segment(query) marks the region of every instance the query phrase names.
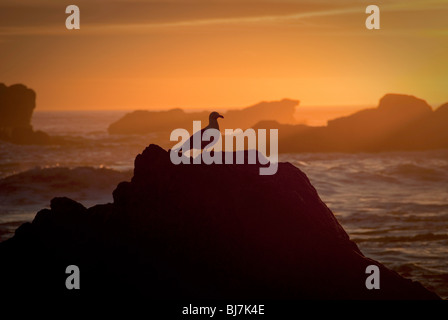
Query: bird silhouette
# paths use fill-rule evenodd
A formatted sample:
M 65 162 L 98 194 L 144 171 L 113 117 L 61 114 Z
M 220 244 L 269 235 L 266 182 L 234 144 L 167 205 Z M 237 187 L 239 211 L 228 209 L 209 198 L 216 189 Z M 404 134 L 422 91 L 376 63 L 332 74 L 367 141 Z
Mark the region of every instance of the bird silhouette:
M 206 131 L 210 129 L 215 130 L 219 130 L 218 118 L 225 118 L 217 112 L 211 112 L 209 116 L 209 124 L 201 130 L 196 132 L 187 140 L 179 147 L 172 150 L 175 152 L 185 152 L 191 150 L 199 150 L 193 143 L 196 139 L 201 142 L 200 149 L 201 151 L 206 147 L 210 147 L 217 143 L 219 139 L 214 139 L 212 134 L 209 141 L 203 141 L 202 139 L 203 135 Z

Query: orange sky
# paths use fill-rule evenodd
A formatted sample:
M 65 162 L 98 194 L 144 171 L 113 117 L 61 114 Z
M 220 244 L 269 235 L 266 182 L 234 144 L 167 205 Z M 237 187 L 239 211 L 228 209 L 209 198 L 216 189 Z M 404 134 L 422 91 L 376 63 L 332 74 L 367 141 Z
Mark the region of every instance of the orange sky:
M 360 0 L 267 0 L 237 1 L 233 0 L 107 1 L 2 0 L 0 7 L 0 82 L 8 84 L 23 83 L 37 91 L 37 110 L 121 109 L 202 108 L 227 108 L 248 106 L 262 100 L 287 98 L 300 99 L 302 105 L 376 105 L 381 96 L 388 92 L 412 94 L 426 100 L 435 107 L 448 101 L 448 1 L 430 1 L 398 0 L 374 1 L 381 9 L 381 30 L 370 31 L 365 28 L 365 7 L 372 2 Z M 81 11 L 81 30 L 65 30 L 65 7 L 70 4 L 77 4 Z

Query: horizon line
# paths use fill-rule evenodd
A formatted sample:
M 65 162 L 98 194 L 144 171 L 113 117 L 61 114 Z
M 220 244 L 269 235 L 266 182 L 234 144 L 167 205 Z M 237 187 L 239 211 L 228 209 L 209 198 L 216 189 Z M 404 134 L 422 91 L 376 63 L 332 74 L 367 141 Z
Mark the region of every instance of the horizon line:
M 199 107 L 180 107 L 158 108 L 145 107 L 133 108 L 122 108 L 100 109 L 64 109 L 46 108 L 34 109 L 34 112 L 54 112 L 58 111 L 63 112 L 72 112 L 87 111 L 91 112 L 110 111 L 122 112 L 143 111 L 167 111 L 176 109 L 180 109 L 184 111 L 193 111 L 197 112 L 215 110 L 222 110 L 226 111 L 235 110 L 241 110 L 254 105 L 253 103 L 252 105 L 236 107 L 211 107 L 207 108 Z M 337 104 L 333 105 L 319 104 L 313 104 L 311 105 L 300 105 L 297 107 L 298 111 L 303 108 L 355 108 L 376 107 L 378 104 Z M 276 100 L 265 101 L 268 102 L 274 102 L 278 100 Z

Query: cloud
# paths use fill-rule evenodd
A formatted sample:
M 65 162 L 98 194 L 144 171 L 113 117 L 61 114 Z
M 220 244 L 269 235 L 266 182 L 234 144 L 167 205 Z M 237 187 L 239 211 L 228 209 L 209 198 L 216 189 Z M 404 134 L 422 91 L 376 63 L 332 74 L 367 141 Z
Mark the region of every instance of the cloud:
M 358 1 L 348 0 L 339 2 L 335 6 L 334 1 L 322 0 L 318 1 L 302 0 L 279 1 L 269 0 L 256 2 L 249 1 L 209 0 L 205 1 L 179 0 L 173 0 L 164 2 L 154 1 L 103 1 L 87 2 L 80 0 L 78 4 L 81 10 L 81 30 L 76 32 L 81 35 L 122 34 L 142 34 L 180 28 L 196 27 L 269 24 L 271 25 L 298 24 L 317 27 L 322 26 L 328 26 L 328 20 L 349 15 L 365 15 L 366 3 L 362 4 Z M 68 32 L 75 33 L 65 29 L 65 6 L 51 1 L 42 0 L 38 1 L 24 1 L 17 5 L 10 0 L 3 0 L 7 1 L 0 5 L 1 36 L 40 35 L 62 35 Z M 445 1 L 438 0 L 432 1 L 408 1 L 395 0 L 382 4 L 377 2 L 382 10 L 395 18 L 393 25 L 398 25 L 404 18 L 399 16 L 411 12 L 418 12 L 423 18 L 427 27 L 437 30 L 433 23 L 445 23 L 447 16 L 440 13 L 448 11 Z M 351 18 L 346 21 L 339 19 L 333 27 L 337 28 L 347 24 L 355 19 Z M 356 24 L 360 18 L 356 17 Z M 315 22 L 309 24 L 310 19 Z M 417 20 L 416 25 L 420 26 Z
M 363 8 L 359 6 L 347 8 L 320 10 L 300 12 L 274 14 L 239 16 L 210 17 L 183 19 L 178 19 L 163 21 L 147 21 L 135 22 L 131 19 L 127 22 L 115 23 L 107 22 L 93 22 L 90 18 L 86 24 L 82 19 L 82 28 L 87 34 L 118 33 L 141 33 L 150 32 L 156 30 L 189 27 L 198 27 L 218 25 L 264 24 L 269 23 L 278 23 L 297 22 L 306 19 L 331 16 L 335 16 L 353 13 L 362 12 Z M 66 32 L 63 24 L 60 20 L 58 24 L 43 25 L 7 26 L 0 28 L 0 35 L 55 35 L 62 34 Z M 80 14 L 83 15 L 83 10 Z

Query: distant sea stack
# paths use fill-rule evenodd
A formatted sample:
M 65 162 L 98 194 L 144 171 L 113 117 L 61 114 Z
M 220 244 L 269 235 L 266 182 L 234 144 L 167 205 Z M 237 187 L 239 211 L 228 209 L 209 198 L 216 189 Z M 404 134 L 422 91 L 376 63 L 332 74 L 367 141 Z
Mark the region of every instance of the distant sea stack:
M 140 296 L 150 299 L 420 299 L 440 299 L 437 295 L 427 290 L 420 284 L 404 278 L 378 262 L 366 257 L 350 239 L 329 208 L 324 204 L 304 173 L 289 163 L 280 163 L 277 174 L 270 176 L 259 176 L 259 164 L 231 165 L 181 164 L 176 166 L 171 163 L 169 153 L 156 145 L 151 145 L 135 158 L 134 177 L 128 182 L 121 182 L 113 193 L 114 202 L 87 208 L 69 198 L 53 198 L 50 209 L 44 209 L 37 213 L 32 223 L 26 223 L 17 229 L 13 238 L 0 243 L 0 281 L 4 293 L 36 296 L 89 294 L 94 298 L 107 296 L 120 297 Z M 80 271 L 80 290 L 67 290 L 65 286 L 67 275 L 65 271 L 68 265 L 77 265 Z M 380 271 L 380 289 L 366 289 L 366 267 L 376 265 Z
M 32 90 L 21 84 L 15 84 L 8 87 L 4 84 L 0 82 L 0 140 L 18 144 L 48 144 L 58 142 L 42 131 L 34 131 L 31 125 L 31 118 L 36 105 L 36 93 Z
M 448 105 L 444 105 L 433 111 L 426 101 L 409 95 L 393 94 L 387 94 L 381 99 L 377 108 L 365 109 L 348 116 L 328 121 L 328 126 L 312 127 L 301 125 L 286 125 L 271 121 L 256 124 L 254 128 L 279 128 L 279 151 L 284 153 L 291 152 L 371 152 L 425 150 L 448 148 Z
M 145 111 L 141 110 L 132 112 L 127 114 L 120 119 L 109 126 L 108 131 L 111 134 L 141 134 L 166 132 L 170 132 L 174 129 L 181 128 L 191 130 L 193 121 L 200 120 L 203 124 L 207 124 L 210 111 L 198 112 L 186 112 L 180 109 L 173 109 L 166 111 Z M 294 115 L 295 110 L 299 103 L 297 100 L 284 99 L 280 101 L 262 102 L 240 110 L 233 110 L 223 113 L 225 120 L 220 126 L 222 130 L 239 128 L 244 129 L 251 127 L 256 123 L 263 120 L 274 120 L 283 123 L 295 123 Z

